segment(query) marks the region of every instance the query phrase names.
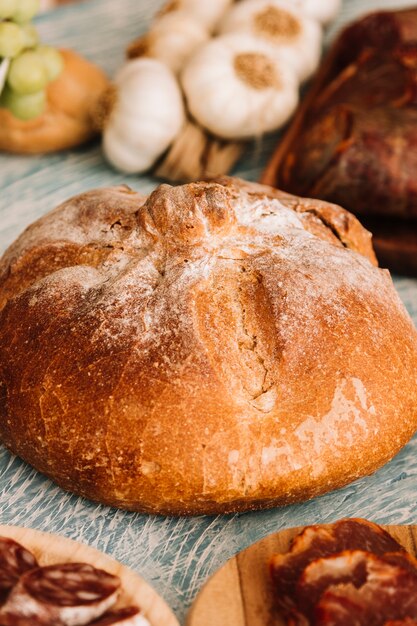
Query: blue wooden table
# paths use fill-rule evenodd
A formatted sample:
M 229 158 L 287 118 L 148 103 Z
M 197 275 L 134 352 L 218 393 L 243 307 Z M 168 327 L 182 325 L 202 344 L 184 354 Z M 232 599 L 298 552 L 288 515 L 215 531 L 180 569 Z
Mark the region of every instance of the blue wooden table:
M 85 542 L 110 554 L 140 573 L 161 593 L 182 620 L 193 598 L 206 578 L 233 554 L 269 533 L 288 527 L 309 523 L 330 521 L 343 516 L 365 516 L 378 522 L 396 524 L 417 522 L 417 437 L 415 437 L 394 460 L 374 475 L 340 490 L 304 504 L 257 513 L 187 519 L 153 517 L 111 509 L 67 494 L 21 461 L 0 447 L 0 522 L 27 526 L 64 535 Z M 146 192 L 154 188 L 158 182 L 149 177 L 125 176 L 112 170 L 103 160 L 99 145 L 95 145 L 48 157 L 27 157 L 0 156 L 0 253 L 6 248 L 25 226 L 70 196 L 94 187 L 126 182 L 134 188 Z M 74 48 L 102 66 L 111 77 L 122 62 L 125 45 L 145 29 L 160 0 L 89 0 L 73 6 L 67 6 L 41 16 L 37 21 L 45 41 Z M 276 141 L 276 136 L 256 145 L 236 167 L 235 174 L 256 181 Z M 328 34 L 328 40 L 349 19 L 370 9 L 411 5 L 415 2 L 385 0 L 345 0 L 343 12 Z M 395 284 L 410 313 L 417 323 L 417 280 L 395 278 Z

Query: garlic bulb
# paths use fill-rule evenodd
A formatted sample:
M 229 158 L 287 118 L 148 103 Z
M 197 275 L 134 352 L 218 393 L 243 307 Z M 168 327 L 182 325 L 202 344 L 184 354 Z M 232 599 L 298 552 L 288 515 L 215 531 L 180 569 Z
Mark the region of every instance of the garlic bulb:
M 106 157 L 116 168 L 128 173 L 136 173 L 147 171 L 169 146 L 185 122 L 184 104 L 178 83 L 171 71 L 157 59 L 139 58 L 126 63 L 116 77 L 116 101 L 104 126 L 103 135 L 103 147 Z
M 129 48 L 129 57 L 145 56 L 159 59 L 175 73 L 180 71 L 189 57 L 194 53 L 196 49 L 208 40 L 209 34 L 206 28 L 191 15 L 187 14 L 183 9 L 164 14 L 154 23 L 149 33 L 141 38 Z
M 293 5 L 300 10 L 307 16 L 320 22 L 325 25 L 331 22 L 338 14 L 341 8 L 342 0 L 287 0 L 289 4 Z
M 161 11 L 162 15 L 167 14 L 172 11 L 183 10 L 189 15 L 193 17 L 210 32 L 213 31 L 229 7 L 233 4 L 234 0 L 172 0 Z
M 191 59 L 183 71 L 182 82 L 189 110 L 199 123 L 216 135 L 228 139 L 244 138 L 254 136 L 276 129 L 288 120 L 298 103 L 298 87 L 296 75 L 276 50 L 259 39 L 248 35 L 234 34 L 215 38 L 201 48 Z
M 288 0 L 241 0 L 224 17 L 221 26 L 221 33 L 245 32 L 261 38 L 266 42 L 277 47 L 287 55 L 288 62 L 292 63 L 300 81 L 307 79 L 317 68 L 320 61 L 322 41 L 322 33 L 321 26 L 315 21 L 303 15 L 301 11 L 292 6 Z

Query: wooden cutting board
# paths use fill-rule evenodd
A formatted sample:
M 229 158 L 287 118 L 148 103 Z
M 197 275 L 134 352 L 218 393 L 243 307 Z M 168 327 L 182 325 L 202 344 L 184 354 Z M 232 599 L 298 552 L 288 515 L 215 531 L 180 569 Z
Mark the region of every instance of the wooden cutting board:
M 187 617 L 186 626 L 267 626 L 285 626 L 285 622 L 273 611 L 273 596 L 269 578 L 268 562 L 274 554 L 287 552 L 293 537 L 301 531 L 302 527 L 286 530 L 270 535 L 251 546 L 231 559 L 209 579 L 196 598 Z M 412 554 L 417 556 L 417 526 L 382 526 Z
M 12 538 L 33 553 L 40 565 L 47 565 L 65 562 L 84 562 L 118 576 L 121 580 L 122 591 L 118 605 L 123 606 L 135 605 L 140 607 L 143 614 L 148 620 L 152 626 L 179 626 L 178 622 L 168 606 L 150 585 L 134 572 L 114 559 L 95 549 L 83 544 L 58 535 L 54 535 L 22 527 L 0 525 L 0 536 Z

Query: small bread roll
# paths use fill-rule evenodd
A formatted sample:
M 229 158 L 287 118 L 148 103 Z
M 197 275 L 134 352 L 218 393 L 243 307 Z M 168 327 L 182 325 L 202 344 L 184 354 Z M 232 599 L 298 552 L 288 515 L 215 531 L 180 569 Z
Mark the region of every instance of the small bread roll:
M 28 228 L 0 260 L 0 437 L 7 447 L 64 488 L 100 502 L 133 510 L 170 514 L 220 513 L 267 507 L 306 499 L 343 485 L 380 467 L 404 445 L 417 428 L 417 333 L 394 288 L 389 273 L 376 267 L 370 235 L 351 214 L 332 204 L 295 197 L 267 187 L 230 179 L 172 187 L 163 184 L 147 198 L 123 186 L 92 191 L 72 198 Z
M 64 68 L 60 76 L 47 87 L 47 106 L 45 111 L 41 116 L 29 121 L 23 121 L 16 118 L 6 109 L 0 107 L 0 150 L 17 153 L 46 153 L 70 148 L 81 144 L 92 138 L 96 133 L 93 116 L 98 100 L 109 85 L 108 79 L 100 68 L 85 59 L 71 50 L 61 50 L 64 60 Z

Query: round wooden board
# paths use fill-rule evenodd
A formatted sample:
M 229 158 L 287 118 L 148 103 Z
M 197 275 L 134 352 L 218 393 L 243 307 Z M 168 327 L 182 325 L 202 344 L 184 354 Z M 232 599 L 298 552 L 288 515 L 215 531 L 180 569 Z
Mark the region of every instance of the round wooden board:
M 186 626 L 241 626 L 285 626 L 285 622 L 273 611 L 273 595 L 267 565 L 272 555 L 288 551 L 292 538 L 301 531 L 302 527 L 285 530 L 271 535 L 254 544 L 231 559 L 209 579 L 196 598 L 187 617 Z M 382 526 L 412 554 L 417 556 L 417 526 Z
M 148 620 L 152 626 L 180 626 L 171 610 L 154 589 L 137 574 L 114 559 L 95 549 L 88 546 L 61 536 L 38 531 L 22 527 L 0 525 L 0 536 L 11 538 L 18 542 L 34 554 L 40 565 L 47 565 L 65 562 L 85 562 L 120 577 L 122 590 L 118 605 L 123 606 L 135 605 L 140 607 L 143 614 Z

